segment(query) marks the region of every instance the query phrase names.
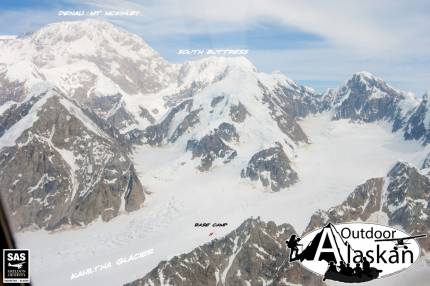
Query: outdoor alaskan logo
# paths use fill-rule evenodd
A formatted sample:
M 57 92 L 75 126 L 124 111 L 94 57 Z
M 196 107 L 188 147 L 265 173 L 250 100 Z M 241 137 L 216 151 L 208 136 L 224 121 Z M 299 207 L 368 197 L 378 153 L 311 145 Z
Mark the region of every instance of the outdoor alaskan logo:
M 404 232 L 390 227 L 373 224 L 363 223 L 333 224 L 329 223 L 322 228 L 313 231 L 300 238 L 296 235 L 292 235 L 286 243 L 290 251 L 290 261 L 300 261 L 303 266 L 326 279 L 349 283 L 358 283 L 388 276 L 406 269 L 412 265 L 420 256 L 420 247 L 416 240 L 428 236 L 424 234 L 411 236 Z

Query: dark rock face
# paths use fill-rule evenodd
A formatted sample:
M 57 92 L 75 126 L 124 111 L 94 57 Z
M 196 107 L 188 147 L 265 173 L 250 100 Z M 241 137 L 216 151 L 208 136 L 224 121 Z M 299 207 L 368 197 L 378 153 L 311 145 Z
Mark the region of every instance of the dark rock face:
M 424 160 L 422 164 L 421 169 L 425 169 L 430 168 L 430 153 L 429 153 Z
M 88 118 L 82 122 L 84 112 L 75 104 L 57 93 L 50 96 L 37 112 L 37 117 L 29 129 L 25 130 L 16 140 L 16 145 L 3 148 L 0 153 L 0 182 L 2 186 L 1 195 L 10 214 L 14 230 L 30 228 L 54 229 L 66 225 L 85 225 L 100 217 L 106 222 L 123 211 L 129 212 L 140 208 L 145 198 L 144 189 L 136 175 L 133 165 L 122 146 L 101 130 Z
M 215 129 L 214 133 L 223 140 L 227 142 L 238 142 L 239 140 L 239 136 L 234 125 L 227 123 L 223 122 L 225 123 L 221 123 L 220 126 L 216 129 Z
M 129 143 L 127 144 L 134 145 L 141 145 L 142 143 L 142 141 L 145 135 L 146 134 L 144 130 L 141 130 L 136 128 L 132 130 L 123 135 L 120 135 L 118 139 L 122 142 Z
M 125 107 L 123 103 L 120 103 L 118 107 L 114 107 L 116 108 L 113 113 L 109 115 L 106 119 L 107 124 L 108 123 L 116 129 L 119 130 L 123 130 L 127 128 L 130 125 L 137 123 L 133 115 L 128 112 Z
M 214 107 L 224 99 L 224 96 L 216 96 L 218 97 L 214 97 L 211 102 L 211 105 L 212 109 Z
M 329 92 L 325 98 L 335 111 L 333 119 L 350 119 L 354 121 L 373 122 L 383 120 L 394 122 L 400 120 L 401 114 L 400 102 L 406 98 L 404 94 L 392 88 L 383 81 L 365 73 L 357 73 L 346 84 L 338 90 Z
M 212 166 L 214 161 L 218 158 L 223 159 L 223 163 L 227 163 L 234 159 L 237 156 L 237 152 L 226 144 L 224 143 L 219 134 L 215 133 L 211 134 L 205 136 L 199 140 L 190 140 L 187 142 L 186 151 L 192 151 L 192 159 L 199 158 L 201 159 L 201 163 L 199 167 L 198 167 L 200 171 L 208 171 Z
M 24 100 L 28 95 L 29 93 L 27 85 L 27 79 L 16 80 L 8 78 L 8 69 L 11 67 L 5 64 L 0 63 L 0 106 L 1 106 L 9 101 L 20 102 Z M 45 79 L 45 78 L 39 71 L 35 65 L 29 65 L 31 68 L 30 74 L 28 76 L 33 79 L 37 79 L 41 81 Z M 27 72 L 23 72 L 24 75 Z
M 290 166 L 290 162 L 281 145 L 278 142 L 277 146 L 265 149 L 252 156 L 246 168 L 242 170 L 241 175 L 244 178 L 248 178 L 254 181 L 260 180 L 263 186 L 269 186 L 274 191 L 278 191 L 283 188 L 287 187 L 297 182 L 298 178 L 297 174 Z
M 198 115 L 202 109 L 197 109 L 188 113 L 183 120 L 176 128 L 172 135 L 170 136 L 169 141 L 170 142 L 174 142 L 188 130 L 192 128 L 195 125 L 200 122 Z
M 140 117 L 144 118 L 145 119 L 150 123 L 153 124 L 155 123 L 155 119 L 152 115 L 149 110 L 145 108 L 140 106 L 139 109 L 140 107 L 140 114 L 139 112 Z
M 22 101 L 25 97 L 26 91 L 24 85 L 20 83 L 16 82 L 10 82 L 3 78 L 1 74 L 0 75 L 0 86 L 2 87 L 0 90 L 0 106 L 9 101 Z
M 341 205 L 332 208 L 327 211 L 320 210 L 313 215 L 307 229 L 307 231 L 320 227 L 329 221 L 333 223 L 340 223 L 361 220 L 365 221 L 369 219 L 371 215 L 380 212 L 384 213 L 388 218 L 388 225 L 393 226 L 400 226 L 406 231 L 411 234 L 420 234 L 425 233 L 430 234 L 430 178 L 414 167 L 405 163 L 398 162 L 390 171 L 385 178 L 378 178 L 370 179 L 355 189 Z M 420 245 L 426 252 L 430 252 L 430 243 L 428 239 L 419 240 Z
M 401 225 L 408 233 L 430 233 L 430 178 L 424 175 L 416 168 L 406 163 L 398 162 L 395 166 L 388 174 L 387 179 L 388 185 L 386 191 L 386 198 L 383 205 L 383 211 L 387 213 L 390 225 Z M 423 240 L 419 243 L 426 243 L 423 248 L 427 251 L 430 251 L 430 242 L 427 240 Z
M 130 138 L 128 134 L 130 131 L 124 134 L 121 134 L 119 130 L 114 126 L 112 125 L 112 121 L 110 120 L 106 120 L 98 116 L 92 109 L 88 108 L 86 108 L 76 102 L 74 103 L 79 106 L 87 117 L 102 130 L 110 136 L 118 141 L 123 147 L 128 149 L 129 150 L 130 145 L 134 143 Z
M 294 98 L 283 96 L 285 94 L 278 94 L 280 92 L 270 93 L 263 85 L 259 85 L 264 95 L 263 102 L 268 105 L 270 110 L 270 114 L 273 119 L 277 124 L 280 130 L 294 141 L 308 143 L 308 139 L 306 135 L 297 122 L 294 116 L 296 111 L 295 109 L 299 106 L 306 107 L 299 104 Z
M 233 148 L 228 145 L 228 143 L 235 143 L 239 141 L 239 136 L 234 125 L 225 122 L 220 124 L 218 128 L 216 128 L 207 135 L 206 135 L 199 140 L 188 140 L 186 150 L 192 152 L 192 159 L 200 158 L 201 162 L 198 168 L 201 171 L 208 171 L 212 167 L 213 163 L 216 159 L 222 159 L 224 163 L 228 163 L 237 156 L 237 152 Z
M 288 263 L 288 257 L 289 253 L 284 242 L 295 232 L 292 226 L 287 224 L 277 225 L 273 222 L 266 223 L 256 219 L 248 219 L 242 225 L 222 239 L 216 239 L 211 242 L 196 248 L 190 253 L 179 255 L 168 261 L 164 261 L 144 277 L 127 284 L 128 286 L 147 285 L 159 286 L 164 285 L 211 285 L 215 286 L 230 285 L 301 285 L 314 286 L 325 285 L 320 277 L 306 270 L 297 263 Z
M 126 148 L 130 150 L 131 145 L 141 143 L 142 135 L 143 131 L 135 129 L 125 132 L 124 129 L 128 129 L 129 125 L 137 123 L 133 115 L 127 111 L 122 100 L 122 95 L 118 94 L 117 95 L 107 96 L 94 96 L 83 102 L 79 102 L 75 99 L 73 99 L 76 105 L 80 107 L 86 116 L 87 116 L 101 129 L 122 144 Z
M 86 97 L 83 99 L 78 98 L 79 102 L 85 106 L 108 124 L 118 130 L 120 130 L 132 124 L 136 123 L 136 121 L 132 115 L 125 109 L 121 94 L 115 94 L 117 95 L 103 96 L 98 96 L 94 95 L 90 97 Z
M 422 100 L 420 104 L 411 115 L 407 121 L 406 125 L 404 129 L 405 130 L 404 137 L 407 140 L 419 140 L 425 145 L 430 143 L 430 121 L 426 123 L 426 117 L 429 116 L 430 110 L 430 105 L 428 95 L 425 95 Z
M 241 123 L 245 121 L 246 118 L 249 114 L 246 108 L 243 104 L 239 102 L 239 103 L 240 104 L 231 106 L 230 111 L 230 116 L 233 121 L 237 123 Z
M 279 85 L 274 91 L 274 95 L 276 95 L 278 103 L 282 106 L 286 113 L 290 115 L 295 118 L 302 118 L 307 116 L 311 114 L 315 114 L 320 112 L 324 110 L 321 96 L 315 93 L 307 88 L 303 86 L 296 85 L 288 87 L 283 85 Z
M 381 208 L 381 195 L 383 191 L 384 182 L 384 178 L 373 178 L 358 186 L 355 189 L 347 198 L 343 203 L 326 211 L 318 210 L 312 217 L 306 231 L 307 232 L 323 226 L 328 222 L 337 223 L 341 223 L 359 220 L 366 221 L 375 212 Z
M 192 109 L 192 100 L 186 100 L 181 103 L 173 108 L 171 110 L 163 121 L 155 125 L 150 125 L 152 126 L 147 127 L 143 133 L 143 142 L 153 146 L 158 146 L 166 142 L 168 138 L 168 132 L 172 121 L 179 112 L 185 110 L 188 112 Z
M 185 100 L 189 100 L 197 93 L 209 85 L 209 83 L 205 83 L 193 81 L 188 87 L 184 88 L 173 94 L 165 96 L 164 99 L 166 100 L 166 104 L 168 107 L 172 107 L 176 106 Z
M 11 106 L 0 115 L 0 137 L 12 126 L 22 119 L 22 118 L 26 116 L 35 103 L 41 99 L 42 97 L 46 95 L 46 92 L 39 95 L 35 96 L 24 102 L 19 104 L 15 104 Z

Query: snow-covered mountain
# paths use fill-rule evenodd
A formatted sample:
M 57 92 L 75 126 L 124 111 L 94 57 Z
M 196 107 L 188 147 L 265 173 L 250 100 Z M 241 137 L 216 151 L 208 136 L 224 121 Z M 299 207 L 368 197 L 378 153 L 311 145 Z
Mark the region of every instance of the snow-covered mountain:
M 171 65 L 163 59 L 140 38 L 108 23 L 95 20 L 86 20 L 79 22 L 64 22 L 51 24 L 37 31 L 0 44 L 0 83 L 2 87 L 0 97 L 0 132 L 1 162 L 0 181 L 7 191 L 2 194 L 7 202 L 15 229 L 40 228 L 53 229 L 65 225 L 81 225 L 90 223 L 100 217 L 106 221 L 121 213 L 138 209 L 145 199 L 144 190 L 128 156 L 133 143 L 144 143 L 151 146 L 174 145 L 180 150 L 177 161 L 183 161 L 184 157 L 202 172 L 236 160 L 238 179 L 242 176 L 277 191 L 297 182 L 298 176 L 291 165 L 296 146 L 309 141 L 296 120 L 318 110 L 320 97 L 312 90 L 298 85 L 283 75 L 260 73 L 246 58 L 227 58 L 211 57 L 178 65 Z
M 185 63 L 181 68 L 176 92 L 167 96 L 169 104 L 176 103 L 158 123 L 148 127 L 141 134 L 142 142 L 154 146 L 162 146 L 168 144 L 175 144 L 182 150 L 190 153 L 191 160 L 199 162 L 197 168 L 202 171 L 209 171 L 212 167 L 237 161 L 243 171 L 242 176 L 261 181 L 264 186 L 269 186 L 274 191 L 294 183 L 298 176 L 290 166 L 289 158 L 294 157 L 294 150 L 298 144 L 305 144 L 309 141 L 297 121 L 298 118 L 319 110 L 318 102 L 320 98 L 313 90 L 300 86 L 281 74 L 262 74 L 244 57 L 230 58 L 209 57 L 204 59 Z M 265 163 L 256 168 L 256 157 Z M 274 156 L 270 150 L 275 150 L 279 156 Z
M 334 90 L 330 90 L 325 94 L 324 99 L 325 103 L 329 109 L 333 109 L 334 113 L 333 119 L 350 119 L 355 121 L 368 122 L 373 122 L 383 120 L 392 122 L 394 131 L 402 127 L 403 121 L 409 112 L 420 103 L 414 94 L 401 91 L 395 89 L 382 80 L 367 72 L 360 72 L 353 75 L 351 79 L 347 81 L 344 85 Z
M 241 224 L 238 228 L 221 239 L 216 239 L 209 243 L 195 249 L 189 253 L 176 256 L 170 260 L 162 262 L 144 277 L 125 285 L 131 286 L 156 285 L 247 285 L 301 285 L 314 286 L 325 285 L 320 277 L 305 269 L 297 263 L 288 263 L 288 252 L 285 242 L 291 235 L 296 233 L 293 227 L 287 224 L 277 225 L 273 222 L 264 222 L 259 219 L 250 218 Z
M 12 40 L 0 42 L 0 138 L 1 158 L 0 181 L 4 189 L 3 195 L 12 218 L 14 229 L 39 228 L 53 229 L 66 225 L 85 225 L 99 218 L 107 221 L 123 212 L 139 209 L 145 198 L 144 190 L 129 158 L 129 146 L 124 146 L 119 135 L 122 129 L 135 122 L 133 111 L 126 108 L 126 99 L 154 92 L 167 86 L 171 80 L 173 67 L 165 61 L 140 38 L 106 22 L 90 20 L 79 22 L 64 22 L 51 24 L 33 33 L 27 34 Z
M 365 123 L 383 121 L 388 122 L 392 127 L 392 132 L 403 132 L 405 140 L 415 140 L 419 141 L 424 145 L 430 144 L 430 110 L 428 102 L 429 93 L 425 94 L 421 99 L 417 98 L 413 93 L 401 91 L 394 88 L 389 85 L 384 81 L 367 72 L 360 72 L 353 75 L 345 84 L 338 88 L 329 90 L 324 96 L 322 105 L 325 110 L 332 110 L 333 114 L 333 120 L 345 119 L 349 119 L 356 122 L 363 122 Z
M 109 23 L 102 21 L 89 19 L 84 21 L 54 23 L 46 26 L 35 32 L 27 34 L 10 41 L 0 42 L 0 83 L 12 91 L 27 85 L 38 78 L 47 79 L 65 93 L 74 98 L 82 104 L 89 107 L 101 117 L 120 130 L 126 132 L 130 126 L 141 124 L 149 124 L 145 118 L 139 116 L 140 107 L 134 102 L 145 101 L 137 99 L 156 93 L 173 82 L 176 76 L 177 71 L 175 66 L 168 63 L 139 37 Z M 22 100 L 18 93 L 15 100 Z

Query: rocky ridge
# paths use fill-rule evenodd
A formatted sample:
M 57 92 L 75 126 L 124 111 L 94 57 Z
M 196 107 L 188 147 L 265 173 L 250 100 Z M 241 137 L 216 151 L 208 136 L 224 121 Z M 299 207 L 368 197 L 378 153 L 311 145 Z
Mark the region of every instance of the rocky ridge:
M 288 263 L 288 253 L 285 242 L 295 231 L 289 224 L 277 225 L 273 222 L 264 222 L 259 219 L 250 218 L 244 222 L 235 230 L 223 238 L 214 240 L 193 250 L 189 253 L 176 256 L 168 261 L 164 261 L 142 278 L 126 284 L 127 286 L 148 285 L 158 286 L 165 285 L 211 285 L 215 286 L 228 285 L 305 285 L 310 286 L 325 285 L 320 277 L 303 268 L 297 263 Z

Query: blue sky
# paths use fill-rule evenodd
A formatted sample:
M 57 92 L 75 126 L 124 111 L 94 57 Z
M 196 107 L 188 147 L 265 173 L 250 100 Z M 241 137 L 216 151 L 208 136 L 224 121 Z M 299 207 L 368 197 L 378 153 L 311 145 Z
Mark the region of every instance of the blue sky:
M 208 49 L 212 48 L 227 49 L 237 48 L 249 50 L 248 58 L 261 70 L 267 72 L 279 70 L 294 80 L 312 87 L 319 91 L 342 84 L 355 72 L 366 70 L 386 80 L 395 87 L 421 95 L 430 88 L 430 1 L 394 1 L 386 0 L 372 1 L 368 0 L 354 1 L 333 0 L 319 1 L 262 0 L 212 1 L 194 0 L 184 1 L 164 0 L 152 1 L 74 0 L 52 1 L 18 1 L 2 0 L 0 4 L 0 34 L 20 34 L 34 30 L 50 22 L 85 19 L 82 17 L 70 17 L 58 16 L 58 10 L 91 10 L 116 11 L 134 10 L 139 11 L 139 16 L 121 17 L 111 17 L 106 19 L 141 36 L 167 59 L 174 62 L 181 62 L 191 58 L 177 54 L 178 49 Z

